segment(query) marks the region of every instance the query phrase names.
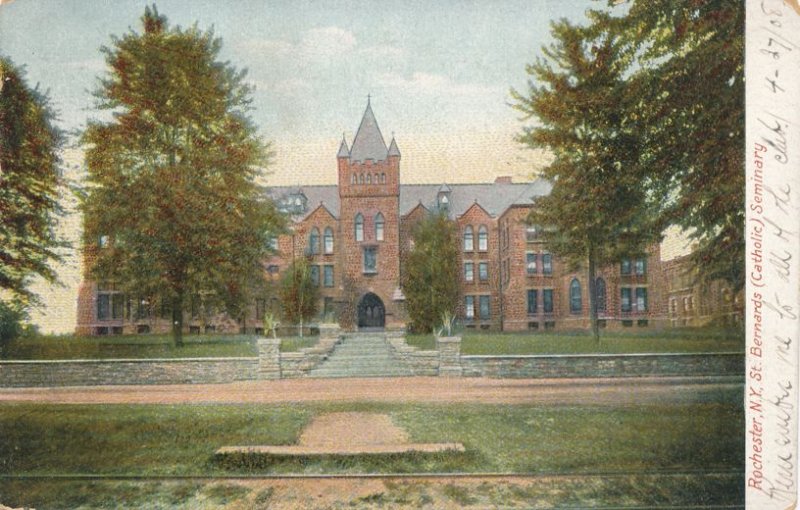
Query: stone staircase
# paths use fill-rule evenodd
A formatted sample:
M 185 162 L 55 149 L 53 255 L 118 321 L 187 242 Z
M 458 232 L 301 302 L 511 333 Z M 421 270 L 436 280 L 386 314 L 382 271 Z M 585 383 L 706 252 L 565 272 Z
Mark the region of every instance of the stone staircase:
M 383 332 L 361 332 L 346 334 L 330 355 L 321 363 L 309 372 L 308 377 L 317 378 L 374 377 L 388 377 L 411 376 L 412 372 L 404 363 L 393 356 L 391 348 Z

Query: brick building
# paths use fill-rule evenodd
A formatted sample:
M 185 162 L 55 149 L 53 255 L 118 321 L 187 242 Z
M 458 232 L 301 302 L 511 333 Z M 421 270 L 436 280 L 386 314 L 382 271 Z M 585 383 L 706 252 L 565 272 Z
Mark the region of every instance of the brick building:
M 402 327 L 406 321 L 401 280 L 403 255 L 412 247 L 411 226 L 429 211 L 443 209 L 459 228 L 462 302 L 456 314 L 466 327 L 511 330 L 536 330 L 582 328 L 588 326 L 588 284 L 585 274 L 571 272 L 547 250 L 536 228 L 526 225 L 525 219 L 536 197 L 549 193 L 550 184 L 543 180 L 516 184 L 503 176 L 488 184 L 401 184 L 401 153 L 393 137 L 387 147 L 369 103 L 351 145 L 343 138 L 337 156 L 338 184 L 271 188 L 270 193 L 280 209 L 291 218 L 291 231 L 275 240 L 278 254 L 266 263 L 268 277 L 276 283 L 294 258 L 307 256 L 312 268 L 312 277 L 320 287 L 320 316 L 339 313 L 339 321 L 349 327 Z M 657 246 L 653 246 L 646 257 L 599 269 L 597 281 L 599 317 L 603 326 L 640 328 L 672 324 L 668 312 L 669 277 Z M 78 334 L 103 334 L 169 331 L 169 321 L 155 303 L 128 300 L 111 286 L 84 280 L 79 293 Z M 187 321 L 188 332 L 258 330 L 265 311 L 277 306 L 277 298 L 264 297 L 254 303 L 249 317 L 237 321 L 211 310 L 193 310 Z M 85 255 L 90 262 L 92 247 L 87 247 Z

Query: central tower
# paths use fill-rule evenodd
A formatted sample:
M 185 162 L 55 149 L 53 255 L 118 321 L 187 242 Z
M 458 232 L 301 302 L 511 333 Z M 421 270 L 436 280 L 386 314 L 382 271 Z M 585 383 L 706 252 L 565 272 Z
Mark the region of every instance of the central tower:
M 400 290 L 399 232 L 400 152 L 393 137 L 387 148 L 369 101 L 350 148 L 343 137 L 337 156 L 340 203 L 340 235 L 343 242 L 343 263 L 346 290 L 349 294 L 343 299 L 352 300 L 356 311 L 355 323 L 361 327 L 400 326 L 404 321 Z

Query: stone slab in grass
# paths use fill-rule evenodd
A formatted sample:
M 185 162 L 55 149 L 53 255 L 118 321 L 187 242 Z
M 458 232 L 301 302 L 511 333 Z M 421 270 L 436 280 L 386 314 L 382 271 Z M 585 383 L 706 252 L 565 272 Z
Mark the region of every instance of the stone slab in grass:
M 422 453 L 453 452 L 464 452 L 464 446 L 460 443 L 411 443 L 405 430 L 395 425 L 388 415 L 377 413 L 340 412 L 324 414 L 316 417 L 303 431 L 297 445 L 283 446 L 264 445 L 260 446 L 226 446 L 217 450 L 216 455 L 241 454 L 256 454 L 286 457 L 297 456 L 307 457 L 328 455 L 397 454 L 416 452 Z

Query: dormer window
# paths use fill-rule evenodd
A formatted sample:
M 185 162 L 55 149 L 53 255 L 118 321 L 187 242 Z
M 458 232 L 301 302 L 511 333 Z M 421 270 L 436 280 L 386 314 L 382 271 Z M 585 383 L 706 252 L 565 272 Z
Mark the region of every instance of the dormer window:
M 316 227 L 311 230 L 310 236 L 309 243 L 310 254 L 314 255 L 319 254 L 320 250 L 320 236 L 319 231 Z

